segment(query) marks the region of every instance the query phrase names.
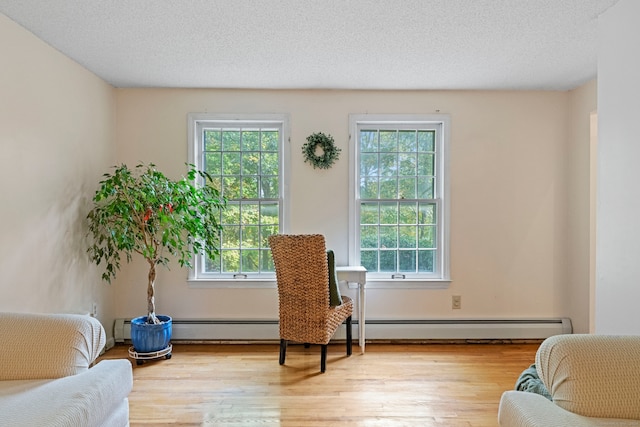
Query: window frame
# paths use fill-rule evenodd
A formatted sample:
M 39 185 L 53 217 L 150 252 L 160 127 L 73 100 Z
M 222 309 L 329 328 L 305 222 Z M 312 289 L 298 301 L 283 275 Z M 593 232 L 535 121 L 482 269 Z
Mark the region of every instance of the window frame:
M 203 159 L 204 145 L 202 141 L 202 128 L 209 124 L 215 127 L 226 125 L 230 127 L 244 127 L 274 125 L 281 129 L 281 135 L 278 148 L 280 156 L 279 163 L 279 233 L 285 233 L 289 228 L 290 208 L 289 185 L 289 174 L 285 167 L 290 164 L 290 120 L 288 114 L 232 114 L 210 113 L 188 113 L 188 162 L 195 165 L 200 170 L 203 166 Z M 255 288 L 272 287 L 276 286 L 275 272 L 269 273 L 236 274 L 232 273 L 201 273 L 203 260 L 201 255 L 194 254 L 193 267 L 189 269 L 187 281 L 190 287 Z
M 367 280 L 367 287 L 396 289 L 401 288 L 424 288 L 441 289 L 448 288 L 451 281 L 450 274 L 450 183 L 449 156 L 450 134 L 450 115 L 444 114 L 349 114 L 350 165 L 349 175 L 349 265 L 360 265 L 360 201 L 358 188 L 360 164 L 360 152 L 358 130 L 360 126 L 372 126 L 378 128 L 391 125 L 396 126 L 418 126 L 422 125 L 435 126 L 439 128 L 436 134 L 436 156 L 435 160 L 436 182 L 437 217 L 438 249 L 436 272 L 425 274 L 415 273 L 409 274 L 397 272 L 394 277 L 392 273 L 368 273 Z

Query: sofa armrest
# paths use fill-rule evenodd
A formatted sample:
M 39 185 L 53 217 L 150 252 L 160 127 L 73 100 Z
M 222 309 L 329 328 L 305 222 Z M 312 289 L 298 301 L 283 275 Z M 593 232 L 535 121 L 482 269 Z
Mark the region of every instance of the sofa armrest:
M 640 368 L 637 363 L 640 353 L 640 336 L 623 336 L 576 334 L 574 335 L 559 335 L 548 338 L 540 345 L 536 355 L 536 367 L 541 378 L 552 397 L 555 404 L 571 412 L 589 417 L 618 418 L 640 420 Z
M 121 414 L 128 422 L 129 414 L 128 397 L 133 387 L 133 375 L 131 361 L 124 359 L 114 359 L 112 360 L 102 360 L 90 369 L 88 373 L 91 377 L 87 377 L 87 382 L 92 387 L 87 387 L 81 398 L 87 402 L 87 407 L 92 402 L 101 402 L 88 416 L 87 422 L 71 423 L 68 425 L 87 425 L 96 426 L 100 420 L 108 419 L 110 415 L 117 411 L 117 407 L 122 407 L 127 413 Z M 80 399 L 77 395 L 75 399 Z
M 587 417 L 573 413 L 563 409 L 539 394 L 519 391 L 507 391 L 502 394 L 498 411 L 498 419 L 500 427 L 565 427 L 569 426 L 580 427 L 637 427 L 640 423 L 636 420 Z
M 131 363 L 124 359 L 103 360 L 87 371 L 79 374 L 56 379 L 47 379 L 23 381 L 0 381 L 0 426 L 44 426 L 51 427 L 88 426 L 95 427 L 100 426 L 111 427 L 128 425 L 128 396 L 132 389 L 133 380 Z
M 579 425 L 581 424 L 571 423 L 571 413 L 562 409 L 544 397 L 535 393 L 516 391 L 507 391 L 503 393 L 500 401 L 498 413 L 498 419 L 500 427 L 557 427 L 573 425 Z
M 0 313 L 0 374 L 0 380 L 52 379 L 76 374 L 87 371 L 106 343 L 106 335 L 103 327 L 97 319 L 85 315 L 57 314 Z

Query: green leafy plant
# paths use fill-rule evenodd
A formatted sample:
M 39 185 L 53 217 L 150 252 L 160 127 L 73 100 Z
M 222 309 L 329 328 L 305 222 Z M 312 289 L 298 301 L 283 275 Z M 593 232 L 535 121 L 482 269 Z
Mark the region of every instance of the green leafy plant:
M 114 167 L 114 172 L 105 174 L 93 198 L 94 206 L 87 216 L 92 240 L 87 251 L 92 261 L 99 265 L 104 262 L 105 266 L 102 278 L 110 283 L 120 268 L 121 254 L 130 262 L 134 253 L 142 256 L 149 265 L 147 294 L 148 312 L 147 323 L 160 323 L 155 314 L 155 290 L 156 266 L 162 265 L 168 268 L 171 256 L 175 258 L 181 267 L 190 267 L 193 253 L 203 253 L 212 259 L 219 254 L 220 234 L 221 227 L 219 219 L 220 212 L 225 206 L 225 201 L 217 189 L 212 186 L 212 177 L 207 173 L 196 169 L 194 165 L 188 165 L 188 173 L 179 180 L 172 180 L 156 169 L 155 164 L 138 164 L 133 170 L 123 164 Z

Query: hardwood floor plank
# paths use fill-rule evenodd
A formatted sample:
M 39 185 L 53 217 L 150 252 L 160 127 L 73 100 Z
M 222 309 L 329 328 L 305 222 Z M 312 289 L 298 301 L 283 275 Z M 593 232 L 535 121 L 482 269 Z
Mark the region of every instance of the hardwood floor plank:
M 172 358 L 146 362 L 142 365 L 132 364 L 134 371 L 134 387 L 129 397 L 131 426 L 230 426 L 318 427 L 337 426 L 388 427 L 409 426 L 496 427 L 498 402 L 503 391 L 513 389 L 517 376 L 533 362 L 539 343 L 515 344 L 374 344 L 367 345 L 367 352 L 346 357 L 343 343 L 329 345 L 326 373 L 320 374 L 320 350 L 317 345 L 307 349 L 300 345 L 289 345 L 285 366 L 278 365 L 278 345 L 262 345 L 174 344 Z M 117 345 L 100 359 L 128 358 L 127 345 Z

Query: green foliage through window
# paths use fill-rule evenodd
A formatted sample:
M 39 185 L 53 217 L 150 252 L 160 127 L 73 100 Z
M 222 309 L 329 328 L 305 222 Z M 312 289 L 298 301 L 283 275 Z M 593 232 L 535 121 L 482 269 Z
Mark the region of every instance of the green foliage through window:
M 438 247 L 438 230 L 437 217 L 438 205 L 436 186 L 437 181 L 435 130 L 409 129 L 401 127 L 373 127 L 359 129 L 359 163 L 358 167 L 360 235 L 359 247 L 361 264 L 371 273 L 434 273 Z
M 220 255 L 215 260 L 207 259 L 204 264 L 204 272 L 223 275 L 273 273 L 274 268 L 267 240 L 269 235 L 278 233 L 280 228 L 281 188 L 280 151 L 281 128 L 271 126 L 263 126 L 258 123 L 247 123 L 246 126 L 228 127 L 204 126 L 202 135 L 205 170 L 220 186 L 222 194 L 227 199 L 227 209 L 221 215 L 222 233 Z

